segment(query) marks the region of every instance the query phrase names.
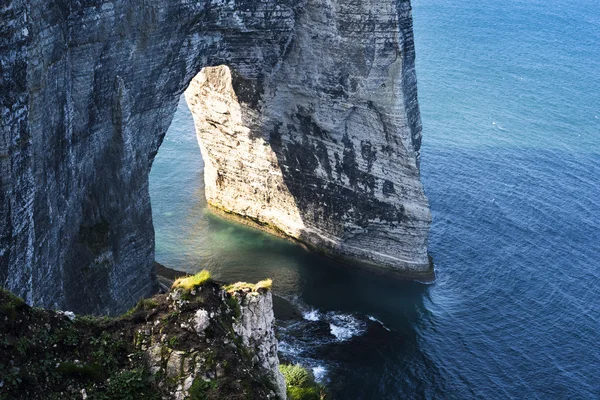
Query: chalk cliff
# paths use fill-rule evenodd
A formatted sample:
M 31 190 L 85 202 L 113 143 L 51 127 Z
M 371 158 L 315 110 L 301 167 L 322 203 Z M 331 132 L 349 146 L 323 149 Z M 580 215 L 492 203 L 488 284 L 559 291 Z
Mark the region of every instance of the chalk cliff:
M 153 1 L 119 0 L 64 1 L 6 0 L 0 7 L 0 248 L 0 284 L 25 298 L 29 304 L 96 313 L 119 313 L 158 287 L 153 270 L 154 236 L 148 187 L 149 172 L 182 93 L 204 67 L 228 65 L 236 101 L 206 109 L 212 116 L 224 107 L 237 108 L 238 120 L 216 121 L 210 131 L 222 141 L 213 147 L 207 140 L 205 152 L 216 151 L 210 185 L 241 189 L 253 173 L 261 175 L 243 190 L 256 189 L 255 197 L 245 195 L 243 202 L 272 198 L 274 205 L 248 211 L 246 215 L 266 221 L 321 249 L 423 277 L 432 276 L 425 249 L 430 216 L 419 178 L 420 119 L 417 101 L 410 3 L 406 0 L 364 0 L 355 2 L 314 0 Z M 219 147 L 238 144 L 250 151 L 232 163 L 218 161 L 226 155 Z M 229 122 L 242 128 L 238 138 L 222 139 Z M 217 201 L 240 214 L 239 203 L 228 206 L 229 192 L 225 191 Z M 277 214 L 289 212 L 292 217 L 287 226 Z M 234 175 L 236 166 L 248 165 L 249 171 Z M 255 183 L 271 179 L 263 188 Z M 279 184 L 279 193 L 267 193 Z M 261 167 L 266 161 L 277 165 Z
M 334 256 L 366 262 L 398 272 L 404 276 L 423 279 L 431 278 L 426 244 L 430 215 L 419 177 L 419 156 L 421 133 L 414 67 L 414 49 L 408 3 L 385 1 L 336 2 L 307 2 L 297 15 L 294 32 L 276 68 L 251 80 L 227 66 L 206 68 L 194 78 L 185 95 L 194 116 L 205 165 L 206 199 L 215 207 L 250 219 Z
M 278 356 L 278 342 L 275 336 L 274 323 L 273 300 L 271 290 L 256 290 L 252 288 L 244 288 L 230 293 L 238 303 L 240 308 L 240 315 L 233 327 L 235 333 L 241 337 L 243 345 L 253 350 L 253 362 L 266 372 L 270 382 L 274 383 L 277 396 L 286 398 L 286 382 L 279 368 L 280 364 Z

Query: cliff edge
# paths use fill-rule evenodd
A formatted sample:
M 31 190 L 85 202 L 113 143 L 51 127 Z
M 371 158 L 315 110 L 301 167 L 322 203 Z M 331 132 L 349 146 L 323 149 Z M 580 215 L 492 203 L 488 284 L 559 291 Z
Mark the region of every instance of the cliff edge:
M 225 288 L 210 280 L 207 272 L 176 282 L 171 292 L 142 301 L 132 310 L 118 318 L 76 316 L 69 312 L 55 312 L 33 308 L 7 291 L 0 290 L 0 399 L 191 399 L 286 399 L 286 387 L 277 356 L 277 342 L 273 329 L 272 297 L 269 286 L 246 284 Z

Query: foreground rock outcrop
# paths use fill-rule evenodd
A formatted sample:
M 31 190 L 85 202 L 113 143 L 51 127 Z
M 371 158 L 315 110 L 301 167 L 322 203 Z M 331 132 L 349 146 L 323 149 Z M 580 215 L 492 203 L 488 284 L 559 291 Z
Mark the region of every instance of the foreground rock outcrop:
M 271 292 L 267 289 L 252 285 L 247 285 L 243 287 L 234 287 L 228 291 L 239 304 L 239 317 L 233 326 L 234 330 L 242 339 L 243 345 L 254 350 L 254 356 L 253 361 L 261 367 L 263 371 L 267 371 L 271 382 L 275 383 L 278 396 L 284 398 L 286 393 L 286 383 L 279 368 L 278 345 L 273 327 L 274 325 L 273 300 Z
M 208 279 L 189 289 L 177 288 L 169 293 L 144 300 L 121 318 L 77 317 L 73 314 L 35 309 L 5 291 L 0 290 L 0 399 L 180 399 L 286 399 L 286 385 L 280 370 L 273 324 L 272 296 L 269 288 L 245 284 L 228 291 Z
M 247 215 L 278 227 L 316 247 L 405 272 L 415 277 L 431 277 L 426 245 L 430 216 L 419 178 L 418 166 L 421 130 L 417 100 L 411 16 L 409 0 L 364 0 L 355 2 L 311 0 L 157 1 L 106 0 L 76 1 L 6 0 L 0 9 L 0 283 L 32 304 L 87 313 L 120 313 L 158 289 L 154 270 L 154 236 L 148 186 L 149 172 L 182 93 L 202 68 L 228 64 L 241 118 L 234 122 L 244 129 L 238 140 L 254 154 L 264 140 L 264 152 L 249 170 L 258 173 L 257 182 L 273 179 L 246 200 L 274 199 L 274 205 L 258 211 L 249 208 Z M 252 174 L 233 175 L 232 169 L 247 163 L 248 154 L 233 164 L 214 159 L 213 185 L 240 189 Z M 286 211 L 293 200 L 298 214 L 287 224 L 273 215 Z M 226 205 L 229 195 L 216 198 L 231 210 L 243 214 L 238 204 Z M 227 131 L 227 124 L 217 120 L 213 132 Z M 267 160 L 278 164 L 265 169 L 257 165 Z M 273 183 L 282 185 L 272 196 L 264 191 L 274 189 Z M 219 169 L 228 173 L 220 180 Z

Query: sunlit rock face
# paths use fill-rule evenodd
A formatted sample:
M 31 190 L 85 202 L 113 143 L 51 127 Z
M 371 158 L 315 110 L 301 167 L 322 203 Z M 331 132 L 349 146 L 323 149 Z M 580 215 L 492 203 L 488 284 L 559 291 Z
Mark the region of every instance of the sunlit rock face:
M 430 215 L 420 180 L 418 167 L 421 133 L 414 69 L 414 52 L 408 5 L 387 1 L 349 3 L 341 2 L 307 2 L 296 23 L 294 35 L 275 70 L 251 79 L 226 66 L 205 69 L 194 78 L 185 95 L 194 117 L 205 164 L 206 197 L 209 203 L 220 209 L 251 219 L 269 228 L 274 228 L 330 255 L 368 263 L 394 271 L 407 278 L 430 279 L 432 275 L 428 260 L 426 243 L 430 220 Z
M 208 203 L 220 209 L 252 219 L 269 227 L 275 227 L 287 235 L 298 239 L 306 229 L 294 196 L 288 188 L 278 156 L 268 137 L 263 136 L 261 128 L 262 116 L 259 110 L 253 109 L 246 103 L 241 103 L 233 87 L 232 72 L 228 66 L 206 67 L 191 83 L 185 94 L 196 124 L 198 138 L 204 162 L 205 192 Z M 249 85 L 255 84 L 250 80 Z
M 153 273 L 154 239 L 148 185 L 149 170 L 176 108 L 179 97 L 202 68 L 226 64 L 231 67 L 232 87 L 238 100 L 240 121 L 230 122 L 246 129 L 243 134 L 265 147 L 257 159 L 278 164 L 281 173 L 264 187 L 279 183 L 286 195 L 274 201 L 285 205 L 270 212 L 290 219 L 281 226 L 311 244 L 340 254 L 419 274 L 429 270 L 425 246 L 430 213 L 419 181 L 418 160 L 421 132 L 416 92 L 412 32 L 409 1 L 367 0 L 357 2 L 276 0 L 190 1 L 93 0 L 84 2 L 10 0 L 0 8 L 0 116 L 0 283 L 33 304 L 94 313 L 122 311 L 157 288 Z M 245 145 L 257 154 L 255 143 Z

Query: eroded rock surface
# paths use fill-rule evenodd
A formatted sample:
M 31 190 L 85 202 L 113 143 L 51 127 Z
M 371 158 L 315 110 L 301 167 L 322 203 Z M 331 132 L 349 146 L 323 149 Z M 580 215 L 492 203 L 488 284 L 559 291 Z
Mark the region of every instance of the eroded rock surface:
M 416 93 L 410 2 L 399 0 L 365 0 L 356 2 L 311 0 L 156 1 L 122 0 L 61 1 L 11 0 L 0 6 L 0 116 L 0 283 L 33 304 L 90 313 L 120 313 L 158 288 L 153 270 L 154 238 L 148 186 L 149 171 L 181 95 L 202 68 L 227 64 L 233 72 L 233 83 L 246 136 L 266 142 L 283 172 L 281 180 L 297 206 L 298 215 L 289 228 L 300 230 L 303 241 L 349 256 L 419 274 L 430 272 L 425 249 L 429 215 L 419 179 L 418 163 L 421 132 Z
M 240 307 L 240 315 L 233 326 L 234 330 L 242 339 L 243 345 L 249 348 L 254 349 L 253 360 L 263 371 L 268 371 L 270 380 L 276 384 L 277 394 L 280 398 L 285 398 L 286 390 L 286 383 L 282 374 L 279 369 L 280 362 L 278 356 L 278 342 L 275 336 L 274 325 L 273 301 L 271 291 L 260 290 L 258 291 L 241 291 L 232 294 L 237 301 Z

